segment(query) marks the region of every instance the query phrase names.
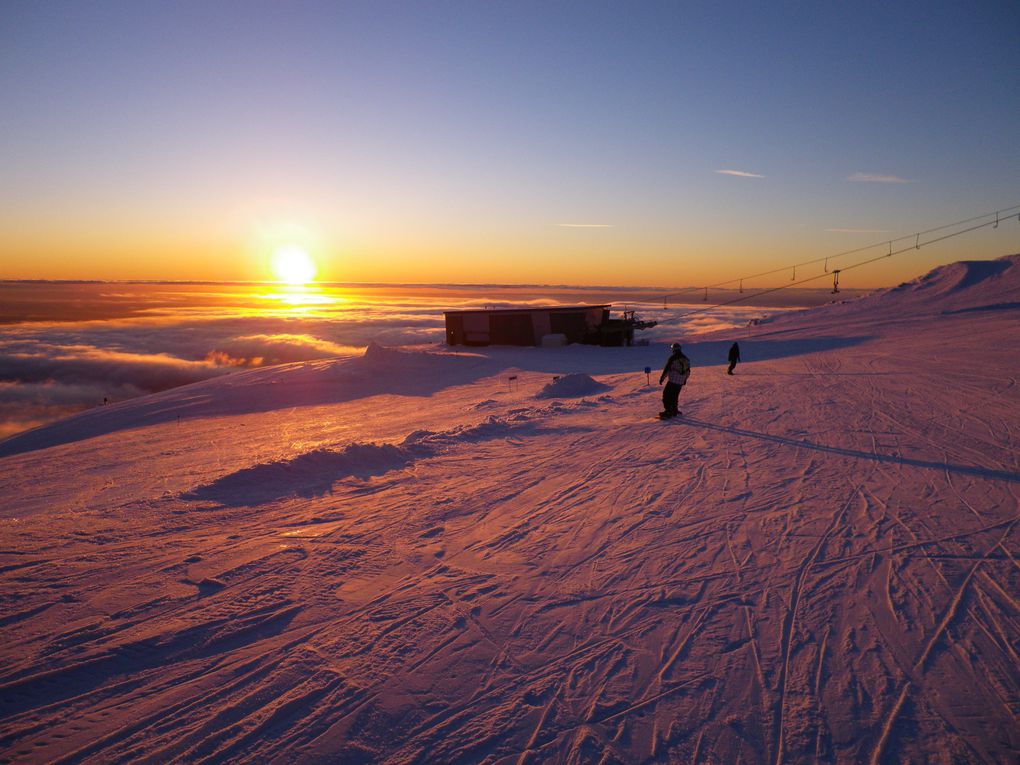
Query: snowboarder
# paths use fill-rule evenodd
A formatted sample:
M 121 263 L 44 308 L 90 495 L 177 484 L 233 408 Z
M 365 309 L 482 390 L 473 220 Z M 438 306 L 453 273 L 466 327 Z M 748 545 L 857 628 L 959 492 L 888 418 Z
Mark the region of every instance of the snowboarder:
M 734 342 L 728 353 L 729 366 L 727 372 L 728 375 L 732 375 L 735 367 L 740 360 L 740 353 L 738 343 Z
M 680 344 L 674 343 L 670 348 L 671 354 L 664 367 L 659 382 L 660 386 L 668 378 L 662 396 L 664 411 L 660 413 L 659 418 L 664 419 L 675 417 L 681 414 L 678 408 L 678 398 L 681 390 L 690 375 L 690 360 L 682 353 Z

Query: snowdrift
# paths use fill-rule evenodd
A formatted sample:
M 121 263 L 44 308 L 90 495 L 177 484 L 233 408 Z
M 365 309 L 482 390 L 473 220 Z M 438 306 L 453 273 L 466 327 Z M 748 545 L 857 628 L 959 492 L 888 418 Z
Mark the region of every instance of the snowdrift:
M 339 448 L 316 448 L 286 459 L 263 462 L 236 470 L 212 481 L 181 494 L 184 500 L 207 500 L 223 505 L 257 505 L 292 496 L 310 498 L 330 493 L 337 482 L 347 478 L 366 479 L 410 467 L 417 460 L 440 454 L 459 444 L 480 442 L 488 440 L 539 435 L 543 429 L 532 420 L 562 409 L 554 407 L 549 409 L 521 411 L 502 417 L 491 416 L 477 425 L 455 427 L 443 432 L 420 430 L 412 432 L 400 444 L 374 443 L 351 443 Z
M 226 505 L 243 505 L 260 504 L 292 495 L 312 497 L 328 493 L 336 481 L 351 476 L 363 478 L 383 474 L 403 467 L 414 459 L 414 455 L 393 445 L 353 443 L 339 450 L 316 449 L 287 460 L 270 461 L 235 471 L 184 494 L 184 499 L 211 500 Z

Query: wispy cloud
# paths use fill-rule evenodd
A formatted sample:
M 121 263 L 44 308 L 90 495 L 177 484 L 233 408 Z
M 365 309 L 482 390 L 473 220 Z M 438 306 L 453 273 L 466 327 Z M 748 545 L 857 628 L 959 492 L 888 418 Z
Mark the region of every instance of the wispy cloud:
M 857 228 L 826 228 L 825 232 L 844 233 L 864 233 L 871 234 L 888 233 L 888 230 Z
M 614 227 L 614 224 L 594 223 L 559 223 L 555 225 L 560 227 L 579 228 L 607 228 Z
M 857 172 L 847 177 L 847 180 L 852 182 L 873 183 L 900 184 L 906 184 L 914 182 L 897 176 L 889 175 Z
M 714 171 L 718 174 L 721 174 L 746 178 L 765 178 L 765 175 L 745 171 L 729 169 L 721 169 Z

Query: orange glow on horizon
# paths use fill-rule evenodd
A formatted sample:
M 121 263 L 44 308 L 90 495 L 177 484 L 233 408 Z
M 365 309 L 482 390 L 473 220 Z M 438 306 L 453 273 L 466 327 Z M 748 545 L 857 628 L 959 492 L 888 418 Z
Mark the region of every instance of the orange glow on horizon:
M 712 284 L 845 250 L 861 236 L 800 231 L 794 237 L 754 238 L 740 231 L 709 235 L 694 229 L 675 236 L 660 230 L 596 229 L 606 235 L 591 236 L 588 229 L 554 229 L 548 235 L 531 230 L 502 232 L 498 238 L 486 231 L 414 237 L 404 232 L 339 231 L 325 226 L 263 226 L 236 232 L 179 228 L 162 230 L 140 224 L 58 228 L 35 234 L 25 222 L 5 228 L 0 239 L 0 279 L 119 280 L 250 282 L 279 281 L 279 286 L 322 283 L 459 284 L 551 284 L 641 286 L 668 289 Z M 852 273 L 846 288 L 872 288 L 893 285 L 919 276 L 939 264 L 968 259 L 991 259 L 1012 251 L 1003 226 L 882 261 Z M 282 273 L 274 267 L 274 254 L 292 247 L 308 256 L 311 265 L 287 266 Z M 744 283 L 744 288 L 778 286 L 789 282 L 790 274 L 777 275 Z M 823 288 L 832 280 L 817 264 L 818 283 L 806 285 Z M 567 235 L 582 231 L 585 239 Z
M 266 308 L 256 311 L 261 315 L 287 315 L 305 318 L 328 314 L 329 308 L 337 304 L 350 302 L 349 299 L 324 290 L 316 286 L 302 285 L 281 285 L 280 289 L 266 293 L 258 293 L 252 296 L 266 302 Z

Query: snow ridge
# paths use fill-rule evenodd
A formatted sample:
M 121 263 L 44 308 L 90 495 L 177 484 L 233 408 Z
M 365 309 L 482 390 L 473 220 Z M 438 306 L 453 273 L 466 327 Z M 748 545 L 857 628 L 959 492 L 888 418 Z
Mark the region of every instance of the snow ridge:
M 408 468 L 416 461 L 439 455 L 459 445 L 542 434 L 547 429 L 539 422 L 557 413 L 586 407 L 588 402 L 583 401 L 568 407 L 556 404 L 543 408 L 525 408 L 514 410 L 503 416 L 490 416 L 480 423 L 456 427 L 445 431 L 415 430 L 398 443 L 352 442 L 340 448 L 318 447 L 290 458 L 261 462 L 232 472 L 180 494 L 183 500 L 208 501 L 225 506 L 259 505 L 289 497 L 312 498 L 330 494 L 337 482 L 347 479 L 366 480 Z
M 410 451 L 390 444 L 352 443 L 340 450 L 320 448 L 303 453 L 291 459 L 269 461 L 238 470 L 183 494 L 181 498 L 192 500 L 210 500 L 223 505 L 242 505 L 261 504 L 292 495 L 309 498 L 328 494 L 335 482 L 346 477 L 367 478 L 384 474 L 404 467 L 416 457 Z

